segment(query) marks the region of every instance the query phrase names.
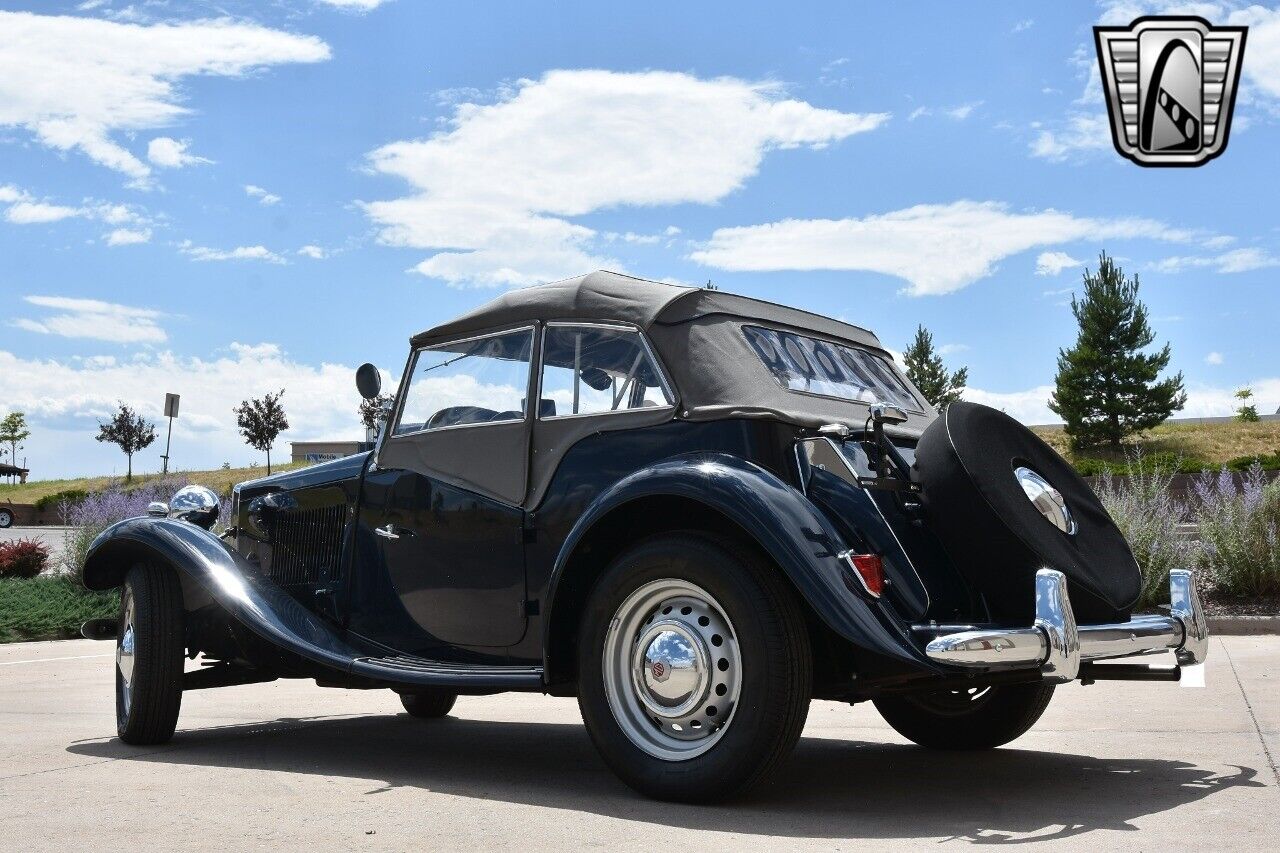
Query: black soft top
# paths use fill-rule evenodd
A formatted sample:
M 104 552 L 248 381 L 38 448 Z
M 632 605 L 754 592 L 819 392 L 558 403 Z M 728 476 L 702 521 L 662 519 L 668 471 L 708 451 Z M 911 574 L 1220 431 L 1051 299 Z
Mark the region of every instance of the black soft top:
M 696 421 L 733 417 L 774 418 L 808 427 L 835 422 L 861 425 L 867 414 L 867 404 L 783 389 L 741 333 L 743 325 L 762 325 L 863 347 L 893 361 L 876 336 L 867 329 L 801 310 L 717 290 L 668 284 L 601 270 L 576 278 L 509 291 L 481 307 L 410 338 L 414 347 L 430 346 L 479 333 L 532 323 L 564 320 L 631 323 L 646 332 L 677 389 L 680 417 Z M 934 416 L 925 403 L 906 425 L 908 432 L 919 432 Z

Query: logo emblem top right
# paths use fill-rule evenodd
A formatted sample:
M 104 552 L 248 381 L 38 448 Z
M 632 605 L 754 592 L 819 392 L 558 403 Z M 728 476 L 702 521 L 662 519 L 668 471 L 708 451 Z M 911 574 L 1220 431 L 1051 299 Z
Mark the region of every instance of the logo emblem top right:
M 1139 17 L 1128 27 L 1094 27 L 1094 32 L 1113 140 L 1118 153 L 1140 165 L 1149 167 L 1198 166 L 1222 154 L 1227 145 L 1247 32 L 1247 27 L 1216 27 L 1199 17 Z

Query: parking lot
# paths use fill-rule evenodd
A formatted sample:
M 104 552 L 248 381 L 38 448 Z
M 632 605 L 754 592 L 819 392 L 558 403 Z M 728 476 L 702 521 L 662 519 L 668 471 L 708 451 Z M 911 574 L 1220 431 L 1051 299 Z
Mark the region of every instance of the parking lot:
M 545 849 L 576 847 L 712 850 L 759 848 L 883 849 L 946 842 L 953 845 L 1018 843 L 1036 839 L 1078 849 L 1278 849 L 1280 798 L 1274 757 L 1280 752 L 1280 637 L 1214 638 L 1205 690 L 1163 684 L 1113 683 L 1061 688 L 1039 726 L 1012 746 L 984 754 L 938 754 L 907 746 L 867 707 L 815 702 L 802 741 L 775 785 L 746 801 L 720 807 L 689 807 L 643 800 L 618 783 L 595 755 L 572 700 L 514 695 L 460 699 L 451 719 L 424 722 L 406 716 L 392 693 L 319 689 L 309 682 L 283 682 L 187 693 L 176 739 L 161 748 L 129 748 L 112 737 L 112 644 L 83 641 L 0 646 L 0 849 L 178 848 L 233 849 L 271 845 L 318 849 L 502 848 Z
M 66 534 L 71 528 L 60 526 L 36 526 L 32 527 L 16 526 L 10 528 L 0 529 L 0 542 L 15 541 L 22 539 L 32 539 L 43 542 L 49 550 L 49 564 L 54 567 L 59 563 L 64 547 Z

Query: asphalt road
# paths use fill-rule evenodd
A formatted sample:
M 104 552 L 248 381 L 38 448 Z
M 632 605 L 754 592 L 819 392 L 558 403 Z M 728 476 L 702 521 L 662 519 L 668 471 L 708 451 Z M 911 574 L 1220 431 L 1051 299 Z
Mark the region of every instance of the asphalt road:
M 28 527 L 17 526 L 0 529 L 0 542 L 11 541 L 22 539 L 35 539 L 41 541 L 48 547 L 50 554 L 49 566 L 57 566 L 64 547 L 65 535 L 70 528 L 59 526 L 36 526 Z
M 616 781 L 596 757 L 571 700 L 532 696 L 462 698 L 449 720 L 419 721 L 404 715 L 392 693 L 320 689 L 307 682 L 284 682 L 187 693 L 176 739 L 159 748 L 128 748 L 113 737 L 111 645 L 86 641 L 0 645 L 0 848 L 17 850 L 131 848 L 374 850 L 599 848 L 690 851 L 805 848 L 874 850 L 1042 841 L 1062 848 L 1098 850 L 1280 850 L 1280 794 L 1274 758 L 1280 754 L 1280 636 L 1213 639 L 1205 689 L 1160 684 L 1109 683 L 1061 688 L 1038 727 L 1010 747 L 982 754 L 939 754 L 907 746 L 867 707 L 814 702 L 802 742 L 775 785 L 746 801 L 720 807 L 687 807 L 643 800 Z

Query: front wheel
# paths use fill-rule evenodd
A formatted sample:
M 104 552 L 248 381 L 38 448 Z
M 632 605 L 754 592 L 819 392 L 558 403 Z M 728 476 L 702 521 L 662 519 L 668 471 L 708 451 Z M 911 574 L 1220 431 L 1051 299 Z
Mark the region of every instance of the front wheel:
M 1054 692 L 1054 684 L 1035 683 L 1022 685 L 993 686 L 915 695 L 883 697 L 873 701 L 885 721 L 900 734 L 918 745 L 941 750 L 975 750 L 995 748 L 1016 739 L 1030 729 L 1043 713 Z
M 129 570 L 121 592 L 121 605 L 117 636 L 116 667 L 116 711 L 118 735 L 126 744 L 147 745 L 167 742 L 174 733 L 181 703 L 184 649 L 183 602 L 179 581 L 173 570 L 140 563 Z
M 765 780 L 791 751 L 805 723 L 810 695 L 812 666 L 806 624 L 794 595 L 775 567 L 748 550 L 695 535 L 667 535 L 644 542 L 619 557 L 599 579 L 587 605 L 579 648 L 579 705 L 589 734 L 607 764 L 627 785 L 654 798 L 686 802 L 712 802 L 736 795 Z

